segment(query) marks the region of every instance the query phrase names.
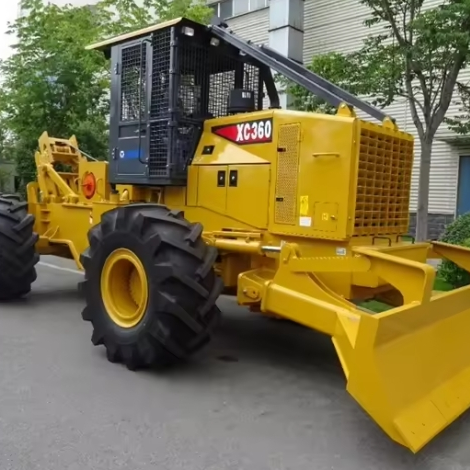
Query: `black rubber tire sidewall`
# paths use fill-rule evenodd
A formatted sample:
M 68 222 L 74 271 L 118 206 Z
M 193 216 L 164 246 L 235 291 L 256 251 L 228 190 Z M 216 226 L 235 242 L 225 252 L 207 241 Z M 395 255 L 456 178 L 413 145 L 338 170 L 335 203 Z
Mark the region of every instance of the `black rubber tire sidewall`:
M 98 327 L 102 328 L 103 333 L 111 330 L 112 336 L 122 345 L 132 344 L 137 341 L 141 333 L 145 333 L 151 326 L 151 323 L 157 320 L 158 313 L 155 309 L 155 289 L 159 287 L 154 281 L 154 268 L 152 264 L 153 258 L 148 255 L 148 247 L 146 247 L 142 240 L 132 234 L 117 231 L 104 238 L 100 248 L 93 258 L 88 271 L 89 272 L 90 292 L 93 305 L 101 307 L 94 315 Z M 144 267 L 149 288 L 147 308 L 144 315 L 140 323 L 132 328 L 122 328 L 115 324 L 109 316 L 107 312 L 102 298 L 101 287 L 101 276 L 103 268 L 107 259 L 111 253 L 120 248 L 129 249 L 138 257 Z

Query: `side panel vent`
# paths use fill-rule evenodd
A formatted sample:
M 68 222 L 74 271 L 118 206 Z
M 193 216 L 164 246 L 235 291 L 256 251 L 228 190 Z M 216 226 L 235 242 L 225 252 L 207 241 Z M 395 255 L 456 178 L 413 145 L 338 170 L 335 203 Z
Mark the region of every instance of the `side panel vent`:
M 277 170 L 276 181 L 275 208 L 275 223 L 281 224 L 292 225 L 296 225 L 298 176 L 299 166 L 300 134 L 300 124 L 288 124 L 280 126 L 278 141 Z

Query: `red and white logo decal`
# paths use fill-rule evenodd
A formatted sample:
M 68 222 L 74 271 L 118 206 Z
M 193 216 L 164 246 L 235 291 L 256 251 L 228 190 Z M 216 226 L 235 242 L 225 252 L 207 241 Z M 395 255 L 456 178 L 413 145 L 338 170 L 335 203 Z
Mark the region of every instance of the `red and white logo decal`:
M 238 124 L 232 124 L 224 126 L 216 126 L 212 128 L 212 132 L 221 137 L 241 145 L 244 144 L 250 144 L 270 142 L 272 141 L 272 119 L 259 120 L 249 121 Z

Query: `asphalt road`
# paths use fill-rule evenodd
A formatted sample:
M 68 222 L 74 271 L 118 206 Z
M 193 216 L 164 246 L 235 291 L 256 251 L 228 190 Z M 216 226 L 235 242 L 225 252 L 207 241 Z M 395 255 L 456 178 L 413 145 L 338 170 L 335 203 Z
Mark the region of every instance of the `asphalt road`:
M 238 308 L 230 299 L 220 299 L 220 306 L 226 315 L 212 344 L 191 364 L 166 373 L 134 372 L 106 361 L 103 349 L 91 346 L 91 327 L 80 319 L 83 303 L 75 287 L 81 275 L 65 270 L 74 266 L 66 261 L 45 257 L 42 262 L 65 268 L 61 270 L 43 264 L 38 267 L 39 277 L 28 300 L 0 306 L 0 469 L 91 470 L 141 469 L 176 470 L 369 470 L 470 470 L 470 412 L 416 456 L 390 441 L 347 394 L 343 376 L 329 339 L 291 324 L 266 319 Z

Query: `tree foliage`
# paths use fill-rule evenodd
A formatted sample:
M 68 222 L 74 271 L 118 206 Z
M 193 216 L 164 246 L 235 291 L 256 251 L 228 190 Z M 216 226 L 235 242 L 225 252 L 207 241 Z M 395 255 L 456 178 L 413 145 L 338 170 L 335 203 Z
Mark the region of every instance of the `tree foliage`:
M 204 0 L 144 0 L 138 3 L 134 0 L 101 0 L 98 4 L 97 9 L 104 17 L 114 19 L 103 26 L 102 33 L 106 36 L 111 36 L 142 28 L 160 21 L 164 21 L 184 16 L 185 17 L 203 23 L 208 23 L 213 14 L 213 10 L 207 6 Z
M 90 8 L 59 7 L 52 4 L 45 4 L 40 0 L 23 0 L 22 6 L 29 14 L 17 19 L 10 27 L 9 32 L 17 37 L 17 43 L 10 58 L 1 64 L 2 88 L 0 95 L 0 107 L 3 116 L 2 123 L 8 129 L 12 142 L 11 150 L 18 166 L 17 173 L 27 181 L 34 177 L 34 163 L 33 156 L 39 135 L 46 130 L 53 136 L 67 137 L 75 133 L 83 144 L 84 150 L 91 151 L 98 156 L 104 156 L 106 136 L 106 119 L 108 107 L 106 96 L 107 79 L 105 58 L 99 52 L 84 53 L 86 45 L 97 40 L 101 18 L 95 15 Z
M 34 152 L 37 147 L 37 139 L 46 129 L 52 136 L 66 138 L 75 133 L 83 150 L 97 158 L 106 158 L 108 151 L 108 127 L 110 66 L 106 58 L 99 52 L 85 50 L 86 46 L 110 36 L 123 33 L 161 21 L 183 16 L 202 22 L 208 21 L 213 12 L 200 1 L 184 0 L 144 0 L 143 4 L 134 0 L 102 0 L 92 6 L 75 7 L 68 5 L 62 7 L 40 0 L 21 0 L 20 5 L 25 14 L 9 25 L 8 34 L 14 35 L 17 40 L 10 57 L 0 64 L 0 126 L 4 137 L 2 141 L 3 154 L 16 161 L 18 174 L 25 184 L 35 178 Z
M 335 52 L 314 56 L 311 61 L 307 66 L 308 69 L 335 84 L 355 95 L 367 95 L 370 91 L 370 85 L 358 72 L 361 70 L 356 66 L 357 58 L 355 54 L 351 54 L 347 55 Z M 279 75 L 276 75 L 276 81 L 280 86 L 280 88 L 285 90 L 291 95 L 292 99 L 291 106 L 296 109 L 306 111 L 319 112 L 329 114 L 334 114 L 337 109 L 322 99 L 308 92 L 305 88 L 290 81 Z
M 464 214 L 447 226 L 445 231 L 441 238 L 441 241 L 448 243 L 459 245 L 470 248 L 470 214 Z M 455 288 L 461 287 L 470 284 L 470 274 L 465 270 L 459 267 L 454 263 L 448 260 L 443 260 L 438 269 L 438 276 Z
M 469 103 L 466 84 L 458 82 L 459 74 L 466 66 L 470 55 L 470 0 L 444 0 L 436 7 L 428 7 L 424 0 L 359 0 L 371 11 L 364 24 L 377 31 L 367 37 L 359 51 L 345 56 L 332 55 L 326 56 L 329 63 L 325 76 L 358 94 L 374 97 L 370 100 L 384 108 L 400 98 L 407 100 L 420 145 L 420 162 L 417 228 L 417 239 L 427 238 L 427 215 L 432 143 L 440 126 L 445 122 L 454 130 L 464 132 L 467 128 L 470 115 L 465 109 L 465 101 Z M 460 116 L 445 117 L 449 107 L 455 96 L 456 89 L 464 92 L 459 97 L 463 110 Z M 310 66 L 314 71 L 322 60 L 316 56 Z M 296 101 L 309 103 L 309 99 L 306 94 Z M 349 63 L 349 67 L 341 67 Z

